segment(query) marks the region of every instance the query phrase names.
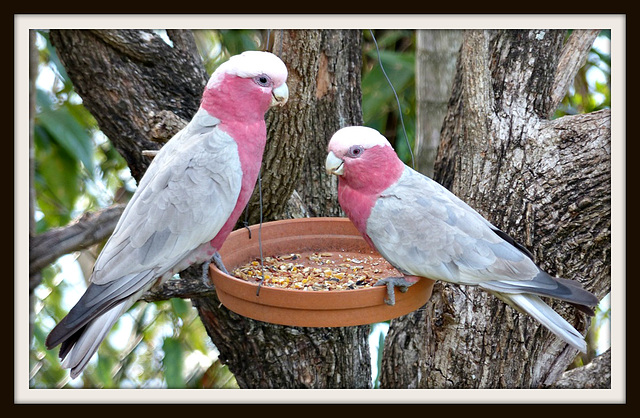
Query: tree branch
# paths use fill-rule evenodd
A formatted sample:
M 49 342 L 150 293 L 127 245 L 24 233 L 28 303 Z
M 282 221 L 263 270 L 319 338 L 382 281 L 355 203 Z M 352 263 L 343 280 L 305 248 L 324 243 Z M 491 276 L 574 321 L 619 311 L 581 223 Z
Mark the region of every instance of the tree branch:
M 30 266 L 29 272 L 30 276 L 34 275 L 61 256 L 68 253 L 89 247 L 107 238 L 113 231 L 124 209 L 124 205 L 117 205 L 100 211 L 83 214 L 77 221 L 64 227 L 52 229 L 42 234 L 30 238 L 29 246 Z
M 189 299 L 210 297 L 215 294 L 215 286 L 204 281 L 209 277 L 202 276 L 202 280 L 196 279 L 188 275 L 182 274 L 180 279 L 167 281 L 162 286 L 153 288 L 141 296 L 141 300 L 148 302 L 152 302 L 176 298 Z M 203 275 L 208 273 L 208 264 L 203 265 Z
M 551 113 L 555 110 L 563 99 L 580 68 L 584 65 L 587 56 L 594 41 L 600 32 L 600 30 L 574 30 L 569 38 L 563 47 L 557 68 L 551 95 L 552 103 L 550 107 Z
M 188 121 L 184 120 L 174 113 L 166 110 L 162 110 L 157 113 L 152 111 L 149 115 L 150 139 L 156 142 L 163 144 L 167 142 L 176 134 L 188 124 Z
M 103 30 L 91 29 L 92 32 L 106 43 L 126 56 L 141 62 L 150 63 L 158 56 L 158 50 L 162 48 L 171 48 L 161 38 L 150 30 Z
M 587 365 L 564 372 L 560 379 L 551 387 L 558 389 L 611 389 L 611 351 L 610 349 L 594 359 Z
M 535 208 L 536 225 L 532 232 L 535 243 L 534 255 L 544 269 L 562 277 L 578 280 L 600 299 L 610 291 L 611 279 L 611 109 L 606 109 L 588 114 L 570 115 L 541 123 L 538 138 L 539 146 L 530 155 L 532 159 L 528 166 L 532 176 L 529 182 L 533 185 L 527 189 L 528 199 Z M 545 190 L 557 190 L 552 195 Z M 576 256 L 577 251 L 588 256 Z M 536 153 L 540 154 L 538 158 L 533 158 Z
M 84 106 L 95 116 L 100 128 L 127 162 L 133 176 L 137 181 L 141 178 L 151 160 L 141 154 L 141 150 L 154 150 L 160 148 L 159 144 L 151 139 L 153 126 L 149 126 L 150 115 L 159 115 L 163 111 L 167 111 L 186 121 L 190 120 L 197 110 L 208 77 L 190 31 L 171 31 L 170 35 L 174 42 L 173 49 L 152 32 L 133 30 L 100 31 L 96 30 L 50 30 L 50 37 L 67 72 L 73 81 L 77 93 L 82 97 Z M 142 48 L 142 52 L 136 52 L 138 47 Z M 136 44 L 141 39 L 146 41 Z

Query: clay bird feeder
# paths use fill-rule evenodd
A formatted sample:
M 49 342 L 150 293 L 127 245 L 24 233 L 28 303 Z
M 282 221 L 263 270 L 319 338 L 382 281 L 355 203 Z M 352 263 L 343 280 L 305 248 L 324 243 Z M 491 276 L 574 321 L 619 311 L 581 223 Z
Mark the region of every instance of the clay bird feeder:
M 259 288 L 257 281 L 244 280 L 224 273 L 211 263 L 209 272 L 219 298 L 223 305 L 235 313 L 257 320 L 281 325 L 309 327 L 337 327 L 361 325 L 381 322 L 407 314 L 423 306 L 431 295 L 434 281 L 427 279 L 421 279 L 404 293 L 395 291 L 395 305 L 391 306 L 385 303 L 386 286 L 357 288 L 342 290 L 316 290 L 272 287 L 263 283 Z M 302 218 L 263 223 L 261 230 L 259 225 L 239 229 L 231 233 L 219 252 L 227 270 L 232 273 L 236 268 L 260 259 L 260 244 L 261 240 L 263 258 L 286 254 L 313 253 L 332 254 L 344 260 L 362 258 L 366 256 L 381 256 L 372 250 L 347 218 Z

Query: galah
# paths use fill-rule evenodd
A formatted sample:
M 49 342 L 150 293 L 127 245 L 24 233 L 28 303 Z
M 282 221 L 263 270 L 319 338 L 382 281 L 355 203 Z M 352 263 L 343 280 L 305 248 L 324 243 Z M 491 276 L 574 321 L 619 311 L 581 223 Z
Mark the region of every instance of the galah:
M 221 261 L 217 252 L 233 228 L 252 194 L 259 174 L 266 137 L 265 113 L 273 106 L 285 104 L 288 100 L 287 71 L 285 64 L 276 56 L 268 52 L 246 51 L 221 64 L 211 76 L 205 88 L 199 109 L 188 124 L 162 147 L 151 163 L 126 207 L 114 231 L 96 260 L 87 290 L 76 304 L 48 335 L 46 345 L 49 350 L 61 343 L 59 354 L 64 368 L 69 368 L 73 379 L 81 373 L 115 322 L 151 287 L 162 283 L 192 264 L 213 260 Z
M 552 277 L 536 265 L 530 252 L 484 218 L 476 211 L 444 187 L 404 164 L 398 157 L 386 138 L 377 131 L 367 127 L 358 126 L 342 128 L 335 133 L 328 144 L 326 172 L 338 176 L 338 200 L 344 211 L 368 243 L 396 268 L 403 276 L 382 279 L 375 284 L 387 286 L 387 304 L 394 304 L 394 285 L 403 291 L 423 277 L 462 285 L 477 286 L 493 294 L 518 310 L 526 312 L 562 339 L 582 352 L 586 352 L 586 344 L 582 335 L 542 300 L 540 296 L 556 298 L 570 303 L 589 315 L 593 315 L 593 308 L 599 300 L 575 281 Z

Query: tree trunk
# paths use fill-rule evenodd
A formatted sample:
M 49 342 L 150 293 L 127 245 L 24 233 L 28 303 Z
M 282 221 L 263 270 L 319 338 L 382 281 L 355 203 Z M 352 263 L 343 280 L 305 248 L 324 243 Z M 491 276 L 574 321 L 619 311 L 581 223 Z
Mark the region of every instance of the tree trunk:
M 148 138 L 168 139 L 197 110 L 207 77 L 189 31 L 167 31 L 174 47 L 165 44 L 154 32 L 133 30 L 93 31 L 79 30 L 51 30 L 51 38 L 79 95 L 98 122 L 100 127 L 127 161 L 136 180 L 140 179 L 150 162 L 141 152 L 159 147 Z M 338 214 L 335 184 L 331 184 L 323 169 L 326 146 L 331 133 L 343 126 L 361 123 L 360 93 L 361 46 L 360 31 L 276 31 L 276 43 L 273 50 L 282 57 L 289 70 L 290 100 L 283 113 L 271 112 L 267 118 L 269 136 L 262 172 L 264 221 L 282 217 L 294 187 L 302 198 L 303 211 L 318 216 Z M 216 296 L 208 292 L 192 299 L 209 334 L 242 388 L 367 388 L 371 385 L 370 358 L 367 343 L 368 327 L 328 328 L 299 328 L 278 326 L 240 317 L 221 306 Z M 202 266 L 194 266 L 181 273 L 181 280 L 201 284 Z M 260 220 L 257 192 L 249 206 L 250 224 Z M 176 296 L 175 289 L 187 289 L 193 295 L 192 286 L 175 286 L 170 281 L 166 295 Z M 163 289 L 156 290 L 147 300 L 162 298 Z
M 440 133 L 448 102 L 451 95 L 451 88 L 455 74 L 457 57 L 462 40 L 462 30 L 416 30 L 416 131 L 415 144 L 416 164 L 415 169 L 429 177 L 433 177 L 433 169 L 440 140 Z
M 263 197 L 263 221 L 282 219 L 284 215 L 325 216 L 339 216 L 341 212 L 337 199 L 337 183 L 334 176 L 327 175 L 324 169 L 328 141 L 335 131 L 344 126 L 362 124 L 360 76 L 362 63 L 362 33 L 356 30 L 287 30 L 275 32 L 275 42 L 272 50 L 286 62 L 289 72 L 290 100 L 284 108 L 267 116 L 269 140 L 263 161 L 262 189 Z M 249 224 L 257 224 L 260 219 L 258 193 L 256 189 L 249 206 Z M 300 203 L 287 203 L 294 190 L 299 197 Z
M 508 31 L 466 31 L 464 37 L 435 169 L 435 179 L 471 205 L 494 224 L 532 251 L 538 264 L 550 274 L 580 281 L 601 299 L 610 289 L 610 110 L 549 120 L 584 58 L 598 31 L 575 31 L 565 44 L 565 31 L 528 30 Z M 533 388 L 551 386 L 572 362 L 577 352 L 524 313 L 520 314 L 492 296 L 476 288 L 437 283 L 431 299 L 424 308 L 392 322 L 386 341 L 381 382 L 383 388 Z M 588 328 L 589 319 L 567 304 L 548 301 L 553 307 L 582 333 Z M 406 371 L 400 368 L 402 363 L 411 365 Z
M 332 133 L 344 126 L 362 123 L 360 100 L 361 37 L 360 31 L 322 31 L 289 30 L 276 33 L 273 51 L 282 51 L 281 57 L 289 69 L 290 100 L 282 112 L 270 114 L 269 139 L 263 165 L 263 190 L 264 220 L 281 219 L 289 195 L 295 188 L 303 204 L 296 210 L 311 216 L 334 216 L 338 214 L 337 187 L 323 170 L 327 143 Z M 334 328 L 305 328 L 274 325 L 238 316 L 220 305 L 216 297 L 194 300 L 208 333 L 219 350 L 221 358 L 229 367 L 241 387 L 250 388 L 368 388 L 371 384 L 370 358 L 367 341 L 369 326 Z M 259 208 L 255 195 L 250 207 L 250 224 L 259 222 Z

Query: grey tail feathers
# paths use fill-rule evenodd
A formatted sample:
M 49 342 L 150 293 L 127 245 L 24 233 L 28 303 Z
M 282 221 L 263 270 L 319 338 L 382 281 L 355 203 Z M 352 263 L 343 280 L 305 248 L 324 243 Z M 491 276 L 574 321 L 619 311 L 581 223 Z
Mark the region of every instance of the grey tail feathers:
M 554 298 L 565 301 L 571 304 L 581 311 L 590 316 L 594 316 L 594 308 L 599 302 L 596 296 L 584 289 L 581 284 L 577 281 L 553 277 L 540 269 L 534 280 L 528 281 L 515 280 L 511 281 L 491 281 L 480 284 L 481 287 L 492 291 L 509 294 L 525 293 Z
M 62 367 L 71 369 L 71 377 L 76 378 L 83 370 L 109 331 L 122 314 L 134 303 L 129 299 L 125 299 L 115 306 L 111 306 L 104 311 L 87 315 L 87 311 L 81 311 L 79 304 L 73 307 L 67 316 L 60 321 L 47 337 L 45 344 L 48 349 L 52 349 L 60 344 L 59 357 L 62 361 Z
M 542 270 L 540 270 L 538 275 L 534 278 L 533 282 L 543 283 L 542 288 L 521 290 L 523 292 L 547 296 L 563 300 L 568 302 L 584 313 L 590 316 L 594 316 L 595 314 L 592 308 L 598 304 L 598 299 L 592 294 L 582 288 L 581 284 L 576 281 L 553 277 Z M 525 247 L 508 235 L 499 229 L 492 227 L 493 232 L 522 252 L 526 256 L 533 261 L 535 261 L 532 253 Z M 510 292 L 507 290 L 501 290 L 487 285 L 488 289 L 505 292 Z M 511 293 L 518 293 L 521 291 L 514 291 L 511 288 Z M 551 282 L 555 282 L 552 286 L 548 287 Z
M 60 356 L 62 359 L 70 347 L 80 336 L 87 325 L 119 301 L 114 302 L 106 300 L 101 304 L 95 304 L 91 303 L 95 300 L 93 293 L 99 294 L 100 287 L 92 284 L 78 302 L 62 320 L 54 327 L 45 340 L 45 345 L 49 350 L 62 343 Z
M 113 325 L 124 312 L 135 303 L 140 295 L 151 285 L 154 275 L 153 271 L 150 270 L 130 275 L 104 285 L 91 284 L 78 302 L 47 336 L 45 343 L 48 350 L 60 345 L 59 357 L 63 360 L 62 367 L 71 368 L 71 376 L 75 378 L 84 368 L 97 349 Z
M 587 346 L 583 336 L 570 324 L 543 301 L 540 297 L 530 294 L 507 294 L 503 293 L 495 296 L 497 296 L 511 305 L 516 307 L 530 315 L 556 335 L 572 346 L 584 353 L 587 351 Z
M 62 367 L 70 369 L 70 374 L 72 378 L 76 378 L 84 369 L 92 357 L 96 352 L 107 334 L 119 318 L 132 304 L 126 300 L 119 305 L 117 305 L 85 325 L 62 343 L 59 355 L 62 360 Z

